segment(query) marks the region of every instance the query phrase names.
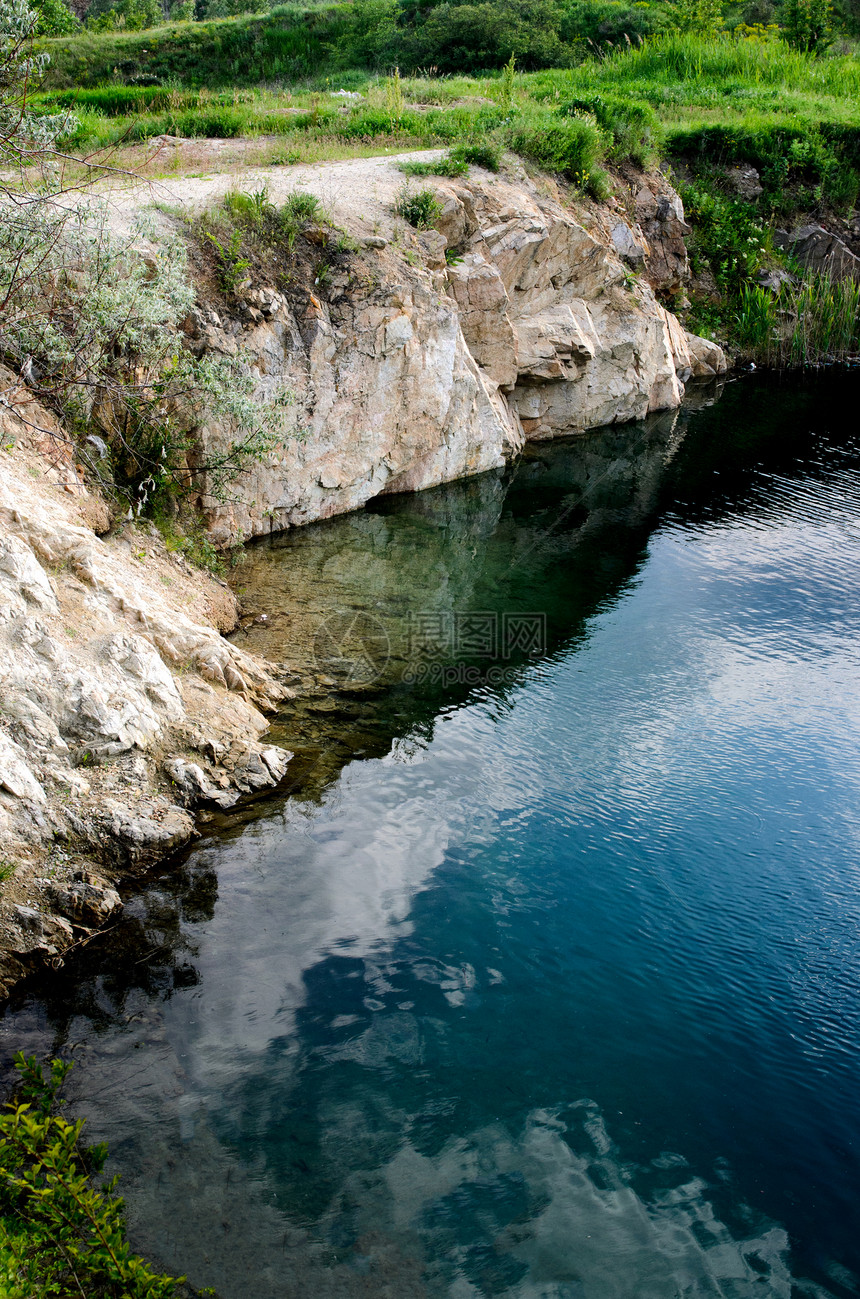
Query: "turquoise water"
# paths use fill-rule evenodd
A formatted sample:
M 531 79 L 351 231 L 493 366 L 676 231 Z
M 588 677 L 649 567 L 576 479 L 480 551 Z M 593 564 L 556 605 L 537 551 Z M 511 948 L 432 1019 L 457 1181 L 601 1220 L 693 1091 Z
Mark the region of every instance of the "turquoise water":
M 860 925 L 860 432 L 853 410 L 856 374 L 798 383 L 731 383 L 718 404 L 537 449 L 508 473 L 400 499 L 253 548 L 237 580 L 267 620 L 249 624 L 242 643 L 292 661 L 304 692 L 279 720 L 275 736 L 297 751 L 289 791 L 212 822 L 194 849 L 129 901 L 127 923 L 57 980 L 22 993 L 5 1014 L 4 1045 L 73 1055 L 72 1098 L 122 1174 L 135 1245 L 227 1299 L 278 1296 L 516 1296 L 531 1299 L 856 1294 L 860 1286 L 857 1221 Z

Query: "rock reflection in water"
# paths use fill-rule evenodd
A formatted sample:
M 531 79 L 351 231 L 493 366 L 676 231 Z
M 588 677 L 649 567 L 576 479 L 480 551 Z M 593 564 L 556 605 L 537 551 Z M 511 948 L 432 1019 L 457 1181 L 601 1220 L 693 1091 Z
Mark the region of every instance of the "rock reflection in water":
M 637 570 L 665 471 L 683 438 L 688 411 L 658 413 L 639 425 L 603 430 L 562 443 L 536 445 L 506 474 L 491 473 L 407 497 L 381 497 L 364 511 L 248 546 L 234 584 L 254 611 L 237 635 L 243 647 L 294 667 L 300 696 L 276 724 L 273 737 L 297 753 L 292 773 L 306 795 L 324 789 L 348 757 L 382 757 L 399 736 L 409 743 L 430 734 L 437 714 L 487 687 L 502 700 L 528 666 L 564 652 L 586 635 L 589 616 L 613 599 Z M 344 639 L 344 662 L 337 663 L 327 631 Z
M 266 623 L 248 623 L 243 644 L 291 663 L 305 689 L 278 721 L 279 738 L 300 752 L 291 798 L 261 801 L 213 823 L 205 839 L 131 903 L 125 924 L 83 954 L 63 986 L 20 996 L 7 1015 L 7 1037 L 27 1049 L 72 1051 L 74 1106 L 111 1145 L 113 1170 L 121 1170 L 135 1246 L 230 1299 L 508 1295 L 515 1299 L 825 1295 L 820 1284 L 799 1280 L 782 1215 L 749 1200 L 758 1166 L 741 1191 L 722 1157 L 748 1095 L 722 1110 L 716 1072 L 748 1064 L 712 1056 L 699 1038 L 698 953 L 713 943 L 728 967 L 741 943 L 735 932 L 725 953 L 688 897 L 677 901 L 688 862 L 672 877 L 671 842 L 648 808 L 660 791 L 653 748 L 622 753 L 611 673 L 563 715 L 599 616 L 634 594 L 656 517 L 682 519 L 694 529 L 780 510 L 752 483 L 740 433 L 725 446 L 684 443 L 684 413 L 534 451 L 510 472 L 399 500 L 253 547 L 237 581 Z M 500 658 L 510 677 L 492 686 L 484 654 L 440 651 L 432 663 L 479 668 L 477 682 L 414 670 L 410 615 L 545 613 L 545 642 Z M 390 653 L 373 681 L 357 681 L 313 657 L 320 623 L 346 612 L 364 613 L 383 624 Z M 628 780 L 638 822 L 610 803 L 611 781 L 588 786 L 588 765 Z M 651 833 L 658 848 L 625 858 L 598 855 L 611 833 L 628 842 Z M 804 460 L 792 449 L 774 472 L 827 478 L 829 462 Z M 555 722 L 561 739 L 548 757 L 522 741 L 530 724 L 549 735 Z M 698 836 L 699 789 L 684 810 L 684 836 Z M 630 684 L 665 689 L 663 661 Z M 746 1041 L 748 1026 L 739 1009 L 725 1036 Z M 700 1106 L 684 1126 L 687 1074 Z M 725 1004 L 758 1005 L 733 983 Z M 564 753 L 581 745 L 582 761 L 564 767 Z M 522 690 L 533 702 L 512 726 Z M 725 862 L 698 889 L 718 887 Z M 706 967 L 708 998 L 721 970 Z M 649 716 L 674 706 L 659 695 Z M 813 925 L 804 912 L 798 943 Z M 544 843 L 532 828 L 542 812 Z

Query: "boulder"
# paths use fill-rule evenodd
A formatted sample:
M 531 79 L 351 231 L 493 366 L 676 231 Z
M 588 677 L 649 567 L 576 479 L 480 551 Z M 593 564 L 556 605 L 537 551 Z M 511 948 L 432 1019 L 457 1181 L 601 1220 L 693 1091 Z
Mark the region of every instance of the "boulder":
M 83 872 L 67 886 L 55 884 L 48 887 L 48 895 L 53 905 L 74 924 L 89 928 L 96 928 L 104 924 L 122 910 L 122 902 L 118 893 L 99 877 L 89 872 Z
M 763 192 L 759 172 L 753 167 L 740 165 L 727 168 L 725 172 L 726 181 L 730 189 L 736 194 L 747 201 L 755 201 Z
M 816 224 L 809 224 L 788 232 L 779 230 L 775 233 L 774 241 L 777 246 L 789 251 L 803 269 L 819 274 L 825 274 L 835 279 L 860 279 L 860 260 L 837 235 Z

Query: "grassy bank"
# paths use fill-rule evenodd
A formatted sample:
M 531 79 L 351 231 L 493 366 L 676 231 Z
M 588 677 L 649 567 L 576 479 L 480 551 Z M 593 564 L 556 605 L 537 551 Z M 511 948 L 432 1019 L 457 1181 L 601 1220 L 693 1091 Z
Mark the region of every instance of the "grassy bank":
M 611 174 L 626 165 L 672 165 L 694 227 L 693 262 L 713 279 L 714 291 L 692 304 L 691 327 L 733 339 L 761 359 L 787 362 L 816 354 L 808 337 L 801 346 L 775 347 L 774 332 L 797 305 L 769 302 L 779 318 L 764 327 L 765 308 L 752 291 L 761 267 L 785 264 L 769 236 L 773 226 L 807 218 L 837 220 L 855 208 L 860 190 L 860 61 L 851 53 L 815 56 L 794 50 L 776 35 L 667 33 L 561 66 L 508 74 L 501 68 L 474 75 L 392 77 L 369 71 L 373 50 L 365 49 L 365 66 L 342 66 L 359 57 L 355 24 L 368 5 L 278 9 L 264 16 L 167 26 L 138 33 L 81 36 L 50 42 L 54 84 L 35 101 L 46 111 L 71 110 L 76 121 L 66 143 L 76 150 L 121 149 L 157 136 L 268 140 L 257 160 L 282 164 L 488 141 L 602 199 L 612 188 Z M 726 182 L 727 167 L 755 166 L 763 192 L 753 202 L 737 196 Z M 848 337 L 842 328 L 820 334 L 824 340 Z
M 289 62 L 285 44 L 273 55 L 274 38 L 322 30 L 340 10 L 280 11 L 261 19 L 178 25 L 141 33 L 80 37 L 50 44 L 55 79 L 78 84 L 39 97 L 44 106 L 74 108 L 80 123 L 69 143 L 80 148 L 104 147 L 166 133 L 189 137 L 292 136 L 296 145 L 321 135 L 346 141 L 390 136 L 429 147 L 507 124 L 521 142 L 537 129 L 558 142 L 547 146 L 545 165 L 559 171 L 571 122 L 591 114 L 603 135 L 602 154 L 685 156 L 700 165 L 748 163 L 758 167 L 772 209 L 795 183 L 821 189 L 821 195 L 850 206 L 860 164 L 860 60 L 851 55 L 821 59 L 791 51 L 782 41 L 670 35 L 570 67 L 519 74 L 507 100 L 502 73 L 442 78 L 403 78 L 403 106 L 392 111 L 378 78 L 357 67 L 333 80 L 302 80 L 273 70 Z M 126 63 L 159 82 L 156 86 L 121 83 Z M 348 109 L 329 92 L 345 89 L 363 96 Z M 284 84 L 264 90 L 265 67 Z M 233 82 L 229 90 L 212 90 L 225 77 Z M 86 83 L 100 78 L 109 83 L 94 87 Z M 93 61 L 92 75 L 79 66 Z

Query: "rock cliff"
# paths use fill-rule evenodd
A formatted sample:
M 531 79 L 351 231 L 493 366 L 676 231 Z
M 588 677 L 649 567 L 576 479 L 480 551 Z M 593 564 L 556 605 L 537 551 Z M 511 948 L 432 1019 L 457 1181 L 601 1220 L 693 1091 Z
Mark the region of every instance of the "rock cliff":
M 233 301 L 204 301 L 186 324 L 190 346 L 197 350 L 245 355 L 264 393 L 288 385 L 296 399 L 281 447 L 245 479 L 229 505 L 203 499 L 213 536 L 221 545 L 354 509 L 378 494 L 420 489 L 499 466 L 529 439 L 550 438 L 679 406 L 689 376 L 712 375 L 726 369 L 720 347 L 687 333 L 657 297 L 682 294 L 688 270 L 684 237 L 688 232 L 680 199 L 662 175 L 627 177 L 627 199 L 600 206 L 565 193 L 549 178 L 530 179 L 515 159 L 497 176 L 474 166 L 464 180 L 412 182 L 412 188 L 432 187 L 441 210 L 434 229 L 418 233 L 394 212 L 405 179 L 395 164 L 403 158 L 374 159 L 247 173 L 241 184 L 248 192 L 265 183 L 275 204 L 299 188 L 322 200 L 332 226 L 351 236 L 360 251 L 323 269 L 305 290 L 249 282 Z M 170 195 L 191 211 L 210 205 L 236 178 L 170 183 Z M 205 456 L 222 448 L 226 435 L 215 423 L 204 424 L 198 432 Z M 316 231 L 317 255 L 342 238 Z M 127 217 L 135 202 L 125 198 Z
M 678 406 L 690 375 L 713 375 L 726 367 L 719 347 L 686 333 L 657 297 L 681 293 L 688 273 L 681 202 L 661 175 L 633 178 L 626 205 L 575 203 L 548 179 L 531 180 L 515 161 L 501 177 L 474 168 L 466 180 L 431 180 L 439 208 L 435 228 L 418 233 L 394 212 L 403 177 L 389 158 L 247 174 L 242 187 L 252 190 L 265 180 L 275 204 L 299 186 L 323 200 L 327 216 L 305 241 L 323 254 L 317 271 L 245 285 L 228 299 L 201 273 L 196 306 L 184 323 L 187 346 L 197 353 L 240 355 L 253 372 L 260 396 L 289 387 L 293 397 L 277 449 L 240 478 L 228 502 L 200 498 L 214 540 L 226 544 L 356 509 L 380 494 L 419 489 L 499 468 L 525 444 Z M 128 523 L 108 536 L 107 507 L 84 486 L 69 437 L 11 374 L 0 373 L 0 806 L 0 992 L 37 962 L 86 940 L 122 906 L 114 885 L 190 839 L 197 805 L 222 808 L 283 778 L 290 754 L 263 739 L 268 712 L 290 694 L 284 672 L 222 638 L 237 616 L 226 587 L 188 567 L 148 524 Z M 173 197 L 193 210 L 208 207 L 236 178 L 176 181 Z M 195 433 L 204 459 L 228 439 L 225 430 L 205 418 Z M 131 193 L 115 199 L 115 220 L 128 231 L 147 196 Z M 172 233 L 188 231 L 175 212 L 159 218 Z
M 61 429 L 4 371 L 0 376 L 9 404 L 0 410 L 0 878 L 0 992 L 42 958 L 54 959 L 105 921 L 122 905 L 113 884 L 192 838 L 195 829 L 189 810 L 202 803 L 226 808 L 247 792 L 278 783 L 291 755 L 261 739 L 268 726 L 262 711 L 274 708 L 289 691 L 268 666 L 225 640 L 219 632 L 235 622 L 235 605 L 230 592 L 167 551 L 154 527 L 129 525 L 104 540 L 93 529 L 107 524 L 105 507 L 83 487 Z

